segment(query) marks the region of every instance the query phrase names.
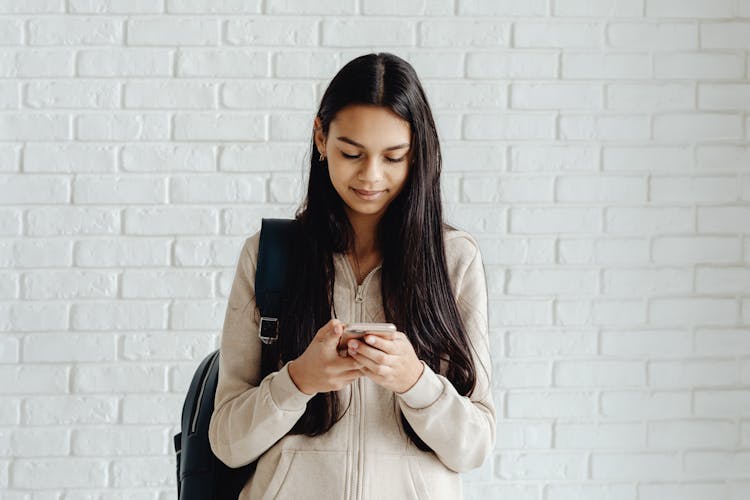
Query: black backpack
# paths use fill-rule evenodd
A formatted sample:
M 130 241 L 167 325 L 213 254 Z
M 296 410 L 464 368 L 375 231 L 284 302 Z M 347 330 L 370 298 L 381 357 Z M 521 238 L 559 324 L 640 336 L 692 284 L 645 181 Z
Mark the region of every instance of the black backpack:
M 256 461 L 238 468 L 230 468 L 214 455 L 210 447 L 208 431 L 218 381 L 219 349 L 204 358 L 194 374 L 185 399 L 182 411 L 181 430 L 174 438 L 178 495 L 178 500 L 236 500 L 240 492 L 255 470 Z M 286 278 L 286 265 L 290 256 L 294 219 L 269 219 L 263 218 L 262 222 L 255 282 L 256 301 L 261 314 L 259 337 L 262 341 L 262 374 L 271 373 L 274 365 L 278 366 L 278 336 L 277 321 L 281 308 L 281 300 Z

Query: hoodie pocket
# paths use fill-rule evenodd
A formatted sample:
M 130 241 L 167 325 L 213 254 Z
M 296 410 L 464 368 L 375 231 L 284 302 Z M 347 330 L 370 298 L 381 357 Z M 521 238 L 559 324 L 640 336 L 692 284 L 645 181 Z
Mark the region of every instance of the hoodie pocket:
M 397 454 L 375 453 L 367 456 L 366 461 L 371 461 L 367 466 L 366 493 L 365 497 L 381 499 L 409 499 L 426 500 L 430 498 L 422 472 L 416 456 Z
M 262 500 L 277 500 L 308 498 L 315 498 L 337 500 L 344 500 L 345 484 L 346 452 L 342 451 L 291 450 L 284 450 L 266 490 L 262 496 Z

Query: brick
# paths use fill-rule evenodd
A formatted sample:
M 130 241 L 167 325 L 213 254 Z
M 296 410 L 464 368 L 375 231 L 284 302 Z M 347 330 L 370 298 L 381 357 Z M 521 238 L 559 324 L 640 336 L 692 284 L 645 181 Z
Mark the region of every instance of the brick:
M 95 457 L 132 455 L 138 456 L 161 455 L 164 451 L 164 443 L 167 439 L 165 430 L 161 427 L 127 426 L 120 426 L 116 427 L 98 428 L 93 427 L 74 429 L 72 435 L 72 451 L 77 456 L 91 456 Z
M 693 163 L 691 150 L 687 146 L 677 147 L 623 147 L 607 146 L 603 149 L 602 166 L 605 171 L 634 171 L 656 173 L 661 171 L 670 172 L 683 172 L 689 169 Z
M 242 49 L 226 48 L 218 49 L 192 48 L 181 48 L 177 55 L 176 70 L 178 76 L 189 77 L 240 77 L 255 78 L 268 77 L 270 67 L 269 54 L 265 52 L 253 51 Z
M 286 113 L 275 113 L 270 115 L 269 120 L 269 139 L 272 141 L 299 141 L 310 140 L 312 133 L 311 129 L 313 117 L 308 113 L 300 113 L 288 112 Z
M 467 53 L 466 58 L 466 76 L 475 79 L 521 79 L 525 78 L 532 79 L 543 78 L 548 79 L 557 78 L 558 57 L 554 52 L 504 52 L 499 50 L 486 53 Z
M 111 365 L 81 364 L 74 367 L 72 375 L 72 390 L 76 393 L 138 393 L 161 392 L 166 389 L 166 368 L 163 364 L 157 365 L 151 365 L 127 363 L 119 363 Z
M 605 209 L 605 227 L 607 233 L 644 235 L 654 233 L 673 233 L 694 232 L 694 219 L 692 209 L 677 207 L 611 207 Z
M 649 312 L 649 322 L 654 325 L 681 326 L 718 325 L 731 325 L 736 324 L 739 318 L 737 304 L 734 299 L 713 299 L 697 297 L 689 298 L 659 298 L 651 300 Z
M 691 416 L 691 394 L 687 391 L 651 391 L 629 390 L 627 391 L 606 391 L 601 394 L 601 414 L 606 417 L 615 417 L 619 419 L 650 419 L 683 418 Z
M 216 331 L 221 330 L 225 315 L 226 305 L 226 301 L 200 301 L 192 300 L 188 302 L 175 302 L 170 309 L 170 315 L 169 328 L 175 330 L 191 330 L 202 329 Z
M 6 335 L 0 338 L 0 363 L 18 363 L 20 358 L 19 349 L 20 344 L 19 339 Z M 10 284 L 17 288 L 17 283 L 3 276 L 4 285 L 0 285 L 6 287 Z M 3 292 L 2 298 L 16 298 L 17 293 L 11 297 L 10 294 Z
M 557 178 L 555 196 L 556 201 L 573 202 L 612 203 L 621 202 L 628 203 L 645 202 L 647 190 L 645 180 L 639 177 L 587 176 L 567 176 Z
M 0 140 L 13 141 L 25 141 L 66 140 L 70 138 L 71 129 L 69 116 L 57 114 L 38 114 L 30 112 L 25 112 L 20 114 L 10 113 L 0 115 Z
M 215 343 L 216 337 L 202 333 L 180 332 L 177 336 L 172 332 L 162 332 L 152 333 L 127 333 L 122 335 L 123 339 L 121 353 L 122 359 L 130 361 L 172 361 L 179 360 L 191 362 L 207 355 L 218 347 Z
M 591 17 L 640 17 L 643 12 L 643 0 L 603 0 L 593 3 L 587 0 L 556 0 L 553 4 L 553 16 L 560 16 Z
M 374 44 L 382 47 L 395 46 L 414 46 L 416 38 L 415 27 L 411 21 L 381 20 L 349 20 L 345 18 L 339 19 L 325 18 L 321 24 L 321 40 L 320 45 L 324 47 L 367 47 Z M 390 33 L 387 39 L 383 38 L 382 33 Z M 306 26 L 310 23 L 305 21 Z
M 251 46 L 266 45 L 284 45 L 300 47 L 317 45 L 318 37 L 318 27 L 317 23 L 311 23 L 309 19 L 291 19 L 283 16 L 276 18 L 266 16 L 254 18 L 242 18 L 227 21 L 225 39 L 231 45 L 247 45 Z
M 601 46 L 602 40 L 603 24 L 590 22 L 584 23 L 574 23 L 557 21 L 553 22 L 527 22 L 521 21 L 514 23 L 513 40 L 513 46 L 521 48 L 549 48 L 553 49 L 564 48 L 593 48 Z
M 671 140 L 687 142 L 734 139 L 741 139 L 743 125 L 741 116 L 736 114 L 704 113 L 696 114 L 678 113 L 655 116 L 654 121 L 654 138 L 658 140 Z
M 261 0 L 213 0 L 209 1 L 203 0 L 166 0 L 166 11 L 169 13 L 227 13 L 250 14 L 261 14 Z
M 60 365 L 38 365 L 25 364 L 17 366 L 12 366 L 0 365 L 0 374 L 5 382 L 4 394 L 57 394 L 67 392 L 69 375 L 69 371 L 68 367 Z
M 695 288 L 697 293 L 714 293 L 737 294 L 746 294 L 750 289 L 750 285 L 748 281 L 750 277 L 750 268 L 738 266 L 730 267 L 709 267 L 701 265 L 695 269 Z
M 161 2 L 155 2 L 148 0 L 70 0 L 69 4 L 70 12 L 75 13 L 83 13 L 100 14 L 104 13 L 119 14 L 131 14 L 162 13 Z
M 15 205 L 22 204 L 65 204 L 69 201 L 70 187 L 67 179 L 59 178 L 52 176 L 37 175 L 31 176 L 0 176 L 0 204 L 11 204 Z
M 690 49 L 698 47 L 698 29 L 695 24 L 687 23 L 650 23 L 641 22 L 637 23 L 612 23 L 607 26 L 606 36 L 608 46 L 629 49 L 650 49 L 657 46 L 659 50 L 678 49 Z
M 688 236 L 684 237 L 675 236 L 671 237 L 655 237 L 652 244 L 652 260 L 657 263 L 721 263 L 736 262 L 741 260 L 741 240 L 733 236 L 724 237 L 720 236 Z
M 154 108 L 161 109 L 165 108 L 182 109 L 211 109 L 217 106 L 217 94 L 216 85 L 212 83 L 196 82 L 150 81 L 148 82 L 133 82 L 124 84 L 124 104 L 126 108 Z
M 563 79 L 638 79 L 651 78 L 651 60 L 649 55 L 645 53 L 601 52 L 594 52 L 582 53 L 568 52 L 562 54 L 561 70 Z
M 708 479 L 711 478 L 716 479 L 727 480 L 733 478 L 744 478 L 750 465 L 750 453 L 741 451 L 727 450 L 729 451 L 688 451 L 685 455 L 684 462 L 685 473 Z
M 26 89 L 26 104 L 31 108 L 53 109 L 68 108 L 114 108 L 119 106 L 119 84 L 115 83 L 80 80 L 74 81 L 50 81 L 29 83 Z
M 174 459 L 171 457 L 129 457 L 127 458 L 117 458 L 112 461 L 112 473 L 111 477 L 112 483 L 116 488 L 141 487 L 167 487 L 172 485 L 172 478 L 163 474 L 163 470 L 168 470 L 174 467 Z
M 8 19 L 0 19 L 0 44 L 5 45 L 19 45 L 23 43 L 23 22 L 19 19 Z
M 185 396 L 181 394 L 179 395 L 132 395 L 122 401 L 122 423 L 127 424 L 167 424 L 171 425 L 175 424 L 175 416 L 180 415 Z
M 420 0 L 364 0 L 361 8 L 361 12 L 366 15 L 392 15 L 395 11 L 402 15 L 452 15 L 454 12 L 454 6 L 452 0 L 435 0 L 428 2 L 424 2 Z
M 167 144 L 158 145 L 125 145 L 122 150 L 122 167 L 124 171 L 139 172 L 173 172 L 178 171 L 199 172 L 214 171 L 216 167 L 216 152 L 213 146 L 192 145 L 188 146 Z
M 11 433 L 10 438 L 10 455 L 24 458 L 39 457 L 62 456 L 69 455 L 70 449 L 69 443 L 70 439 L 70 431 L 65 429 L 23 428 L 18 428 Z
M 70 363 L 100 361 L 114 361 L 116 356 L 117 340 L 115 336 L 108 333 L 102 334 L 74 334 L 68 332 L 64 333 L 38 334 L 28 334 L 23 337 L 24 362 L 41 363 L 55 362 L 60 363 Z
M 86 459 L 74 457 L 67 457 L 58 459 L 48 458 L 42 459 L 36 458 L 32 460 L 20 458 L 13 461 L 11 471 L 14 486 L 21 488 L 65 488 L 100 487 L 106 486 L 107 478 L 107 462 L 99 459 Z
M 704 109 L 714 109 L 719 110 L 734 111 L 742 109 L 750 102 L 750 84 L 698 84 L 698 98 L 699 108 Z
M 598 280 L 596 271 L 556 269 L 537 269 L 531 270 L 509 270 L 508 275 L 507 292 L 516 295 L 531 295 L 540 296 L 574 294 L 596 294 L 598 287 Z
M 76 267 L 113 267 L 168 266 L 170 262 L 170 241 L 166 238 L 144 238 L 140 237 L 135 239 L 118 238 L 117 240 L 101 240 L 89 239 L 76 242 L 74 253 L 74 262 Z
M 546 454 L 527 452 L 512 452 L 508 451 L 500 454 L 496 458 L 495 474 L 497 478 L 509 480 L 540 480 L 552 470 L 556 471 L 555 479 L 568 480 L 583 479 L 586 475 L 586 460 L 583 453 L 569 453 L 559 452 L 552 454 Z
M 76 143 L 57 144 L 31 143 L 24 146 L 23 165 L 24 172 L 45 173 L 77 173 L 100 172 L 113 172 L 116 168 L 116 149 L 112 146 L 74 144 Z
M 115 49 L 90 49 L 78 51 L 76 65 L 78 74 L 82 76 L 143 77 L 168 76 L 172 75 L 172 56 L 169 50 L 165 49 L 143 48 L 119 48 Z
M 695 353 L 701 356 L 730 356 L 730 357 L 750 355 L 750 336 L 746 330 L 742 329 L 720 329 L 713 328 L 695 331 Z
M 61 17 L 55 16 L 33 18 L 28 21 L 28 40 L 31 45 L 57 46 L 64 45 L 121 45 L 123 41 L 123 26 L 122 21 L 103 17 L 68 16 Z
M 654 85 L 646 84 L 622 84 L 615 83 L 607 85 L 606 96 L 606 108 L 626 112 L 650 112 L 666 110 L 691 110 L 695 108 L 695 87 L 691 84 L 658 84 Z
M 336 73 L 340 66 L 339 56 L 335 53 L 329 53 L 316 50 L 291 50 L 272 54 L 271 66 L 273 67 L 272 75 L 279 78 L 315 78 L 320 79 L 327 78 Z M 440 65 L 444 62 L 441 56 Z M 227 48 L 222 51 L 226 52 Z
M 623 296 L 648 296 L 688 293 L 692 292 L 692 273 L 689 269 L 671 268 L 648 269 L 644 268 L 635 268 L 631 269 L 604 269 L 602 276 L 602 293 L 606 295 Z
M 645 426 L 639 423 L 586 423 L 563 423 L 555 425 L 555 447 L 567 449 L 614 449 L 631 448 L 635 446 L 645 446 L 646 438 Z M 624 496 L 620 497 L 607 487 L 607 498 L 627 498 Z M 590 498 L 589 496 L 580 492 L 575 498 Z
M 538 145 L 512 145 L 510 152 L 510 171 L 550 171 L 554 172 L 579 170 L 586 171 L 596 170 L 598 163 L 598 150 L 595 146 L 573 145 L 554 146 Z
M 649 255 L 648 240 L 644 238 L 608 238 L 595 241 L 594 248 L 595 262 L 605 264 L 630 264 L 634 263 L 641 264 L 649 260 Z
M 645 363 L 637 361 L 621 361 L 607 360 L 597 361 L 593 360 L 569 361 L 564 360 L 555 363 L 554 370 L 554 383 L 556 387 L 614 387 L 641 386 L 645 385 L 646 377 Z
M 465 0 L 458 3 L 458 7 L 457 14 L 469 16 L 507 16 L 512 17 L 531 16 L 548 16 L 547 0 L 509 0 L 502 2 L 496 2 L 485 0 Z
M 725 22 L 721 23 L 701 23 L 701 47 L 708 48 L 718 48 L 745 49 L 750 46 L 750 22 Z
M 87 114 L 77 117 L 75 128 L 76 132 L 76 138 L 80 141 L 142 141 L 165 140 L 169 139 L 170 118 L 166 113 L 131 113 Z
M 198 272 L 190 270 L 182 271 L 127 271 L 122 275 L 121 293 L 123 298 L 212 298 L 212 288 L 213 273 L 209 272 Z
M 695 177 L 650 177 L 649 200 L 657 202 L 731 202 L 738 199 L 736 176 L 717 176 L 711 177 L 705 176 Z
M 300 202 L 303 196 L 302 192 L 303 188 L 300 177 L 297 175 L 290 176 L 286 175 L 273 175 L 270 179 L 268 184 L 269 194 L 269 199 L 273 202 L 287 203 Z
M 96 304 L 82 303 L 74 304 L 71 308 L 71 321 L 73 329 L 85 331 L 90 330 L 117 330 L 150 329 L 164 328 L 166 324 L 166 309 L 163 304 L 131 301 L 117 303 L 105 302 Z
M 206 113 L 204 114 L 177 114 L 174 119 L 174 139 L 180 140 L 229 141 L 260 141 L 265 140 L 265 119 L 263 115 L 241 115 L 224 113 L 214 114 Z
M 591 455 L 591 477 L 598 480 L 607 480 L 611 481 L 622 480 L 657 480 L 680 479 L 682 476 L 680 455 L 673 453 L 643 453 L 631 452 L 627 453 L 617 452 L 607 453 L 594 451 Z
M 492 143 L 485 144 L 475 143 L 469 145 L 462 143 L 450 144 L 452 143 L 443 143 L 441 146 L 441 153 L 444 172 L 483 171 L 489 171 L 495 173 L 505 170 L 505 147 Z
M 551 139 L 555 137 L 555 120 L 553 115 L 546 113 L 513 113 L 491 114 L 467 114 L 464 119 L 464 134 L 467 139 L 478 140 Z
M 347 0 L 343 1 L 337 0 L 322 0 L 314 3 L 291 0 L 268 0 L 266 8 L 269 14 L 292 14 L 296 15 L 309 14 L 324 14 L 329 16 L 338 15 L 351 15 L 357 12 L 356 2 L 352 0 Z
M 43 271 L 31 271 L 23 274 L 23 298 L 34 300 L 68 300 L 106 298 L 114 298 L 117 294 L 117 277 L 115 273 L 105 273 L 97 271 L 86 271 L 70 270 L 54 271 L 47 270 Z
M 592 392 L 564 391 L 523 391 L 510 391 L 506 397 L 506 415 L 510 418 L 531 418 L 535 419 L 546 418 L 575 418 L 590 417 L 596 414 L 596 395 Z
M 510 107 L 518 109 L 600 109 L 602 105 L 602 89 L 600 85 L 580 84 L 534 83 L 536 84 L 512 83 L 511 92 Z
M 490 21 L 476 20 L 465 20 L 452 18 L 444 20 L 426 20 L 419 23 L 418 28 L 418 46 L 433 47 L 508 47 L 510 43 L 510 23 L 502 23 L 494 20 Z M 450 32 L 450 36 L 445 35 Z
M 200 234 L 214 234 L 218 232 L 218 210 L 211 208 L 165 207 L 163 208 L 126 208 L 124 212 L 124 232 L 128 234 L 149 235 Z
M 74 51 L 67 49 L 63 50 L 53 49 L 35 49 L 9 50 L 0 50 L 0 75 L 7 78 L 28 77 L 50 77 L 73 76 L 75 68 L 74 61 Z
M 645 115 L 562 115 L 559 120 L 560 138 L 571 140 L 607 141 L 644 141 L 650 137 L 650 117 Z
M 738 417 L 745 417 L 750 416 L 750 391 L 732 388 L 722 389 L 715 389 L 695 390 L 695 415 L 701 417 L 707 417 L 726 418 L 727 416 Z
M 711 232 L 743 233 L 750 232 L 750 207 L 738 206 L 727 206 L 723 207 L 697 207 L 697 228 L 699 232 Z
M 29 0 L 21 3 L 19 3 L 12 1 L 5 1 L 0 4 L 0 12 L 5 13 L 61 13 L 65 11 L 65 4 L 64 0 Z
M 734 14 L 734 2 L 731 0 L 714 0 L 710 1 L 700 0 L 647 0 L 646 7 L 646 15 L 650 17 L 676 17 L 699 18 L 713 18 L 732 17 Z
M 315 95 L 314 88 L 311 84 L 276 81 L 258 81 L 251 84 L 230 82 L 223 85 L 221 89 L 221 103 L 228 108 L 249 109 L 288 109 L 309 110 L 315 106 Z
M 274 172 L 285 171 L 292 172 L 291 165 L 303 165 L 305 155 L 310 154 L 296 145 L 291 145 L 280 143 L 272 146 L 266 143 L 257 143 L 238 146 L 234 145 L 229 145 L 222 148 L 219 155 L 219 170 L 234 172 L 242 171 L 253 172 Z
M 47 239 L 41 238 L 27 238 L 8 242 L 8 257 L 1 262 L 4 267 L 20 269 L 46 267 L 69 267 L 71 262 L 71 254 L 72 242 L 56 238 Z
M 54 208 L 38 208 L 30 209 L 27 213 L 27 234 L 34 236 L 87 235 L 103 235 L 118 234 L 120 230 L 120 215 L 118 209 L 86 207 L 63 206 Z
M 132 45 L 192 46 L 211 45 L 219 44 L 220 28 L 219 19 L 196 17 L 160 16 L 151 18 L 132 18 L 127 20 L 127 44 Z
M 510 232 L 522 234 L 541 233 L 598 233 L 601 229 L 601 210 L 593 208 L 559 208 L 510 208 L 509 227 Z
M 622 358 L 648 359 L 655 358 L 673 358 L 680 359 L 691 356 L 691 336 L 689 332 L 677 330 L 658 330 L 624 331 L 605 331 L 601 333 L 600 348 L 602 356 L 614 356 Z
M 653 55 L 654 78 L 683 79 L 742 79 L 744 72 L 744 61 L 742 56 L 735 54 L 729 54 L 701 52 L 658 52 Z
M 678 361 L 652 361 L 649 365 L 649 386 L 654 387 L 688 388 L 719 386 L 730 386 L 737 383 L 737 363 L 733 360 L 680 360 Z
M 435 83 L 430 82 L 423 85 L 426 94 L 431 106 L 436 109 L 472 110 L 473 109 L 490 110 L 494 108 L 504 108 L 507 101 L 507 93 L 505 87 L 494 83 L 490 84 L 486 83 L 443 82 Z
M 106 204 L 110 203 L 125 204 L 141 204 L 145 203 L 154 204 L 164 203 L 166 199 L 166 180 L 159 178 L 133 178 L 125 176 L 92 176 L 84 175 L 75 177 L 73 188 L 73 201 L 77 204 Z

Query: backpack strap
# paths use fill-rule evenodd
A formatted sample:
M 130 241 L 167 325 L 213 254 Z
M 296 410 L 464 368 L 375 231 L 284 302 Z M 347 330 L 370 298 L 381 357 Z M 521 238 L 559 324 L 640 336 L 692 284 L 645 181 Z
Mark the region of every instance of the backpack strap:
M 257 267 L 256 265 L 255 285 L 256 301 L 261 314 L 259 333 L 259 337 L 264 344 L 272 344 L 278 340 L 278 319 L 282 309 L 281 298 L 286 284 L 288 263 L 290 259 L 292 239 L 295 219 L 280 219 L 262 218 Z

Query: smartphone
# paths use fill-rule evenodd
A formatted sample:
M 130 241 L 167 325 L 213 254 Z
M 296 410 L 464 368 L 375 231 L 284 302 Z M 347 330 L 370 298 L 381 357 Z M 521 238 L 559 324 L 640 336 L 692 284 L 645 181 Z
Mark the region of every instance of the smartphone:
M 390 333 L 398 331 L 396 327 L 393 323 L 352 323 L 346 325 L 342 336 L 338 345 L 338 350 L 346 350 L 347 343 L 349 339 L 363 337 L 367 332 L 378 333 Z

